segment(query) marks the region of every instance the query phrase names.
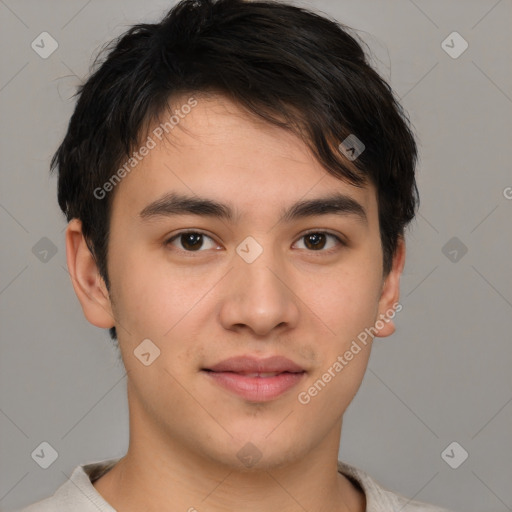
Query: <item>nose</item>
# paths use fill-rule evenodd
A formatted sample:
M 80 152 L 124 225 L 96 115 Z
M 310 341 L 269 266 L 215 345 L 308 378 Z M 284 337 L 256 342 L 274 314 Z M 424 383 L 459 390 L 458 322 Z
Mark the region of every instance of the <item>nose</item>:
M 264 251 L 255 262 L 249 263 L 240 258 L 235 262 L 235 266 L 228 275 L 228 281 L 220 311 L 220 321 L 225 329 L 238 331 L 247 330 L 258 336 L 266 336 L 274 330 L 287 330 L 296 326 L 299 319 L 298 297 L 294 293 L 290 275 L 286 273 L 284 265 L 271 256 L 269 251 Z

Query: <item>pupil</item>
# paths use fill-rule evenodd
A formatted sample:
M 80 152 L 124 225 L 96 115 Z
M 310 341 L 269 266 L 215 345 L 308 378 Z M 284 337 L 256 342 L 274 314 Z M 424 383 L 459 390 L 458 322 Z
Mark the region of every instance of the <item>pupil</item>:
M 190 233 L 182 235 L 182 243 L 185 248 L 189 249 L 200 248 L 202 244 L 202 240 L 201 239 L 202 235 L 197 233 Z
M 319 248 L 323 248 L 325 241 L 325 235 L 323 234 L 317 233 L 313 233 L 306 236 L 307 243 L 306 244 L 312 243 L 313 248 L 317 249 Z

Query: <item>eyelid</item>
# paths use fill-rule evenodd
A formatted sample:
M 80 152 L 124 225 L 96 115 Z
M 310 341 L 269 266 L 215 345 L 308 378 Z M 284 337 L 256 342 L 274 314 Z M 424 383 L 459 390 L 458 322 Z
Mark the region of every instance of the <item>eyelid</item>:
M 339 233 L 335 233 L 325 229 L 312 229 L 301 234 L 298 239 L 299 239 L 310 234 L 317 233 L 329 235 L 337 239 L 341 244 L 345 245 L 349 244 L 348 243 L 344 236 Z
M 348 246 L 348 243 L 342 235 L 335 233 L 330 232 L 329 230 L 321 229 L 312 229 L 301 234 L 294 243 L 294 245 L 300 240 L 310 234 L 323 234 L 335 238 L 339 246 L 346 247 Z M 307 250 L 308 253 L 322 255 L 330 254 L 340 249 L 337 247 L 333 247 L 326 250 Z
M 215 243 L 220 246 L 216 241 L 213 236 L 212 236 L 200 229 L 185 229 L 173 234 L 172 236 L 168 237 L 164 240 L 164 246 L 170 245 L 173 241 L 179 237 L 180 235 L 193 233 L 194 234 L 199 234 L 210 239 Z M 181 252 L 192 253 L 204 252 L 204 250 L 192 251 L 188 251 L 181 249 L 179 249 Z

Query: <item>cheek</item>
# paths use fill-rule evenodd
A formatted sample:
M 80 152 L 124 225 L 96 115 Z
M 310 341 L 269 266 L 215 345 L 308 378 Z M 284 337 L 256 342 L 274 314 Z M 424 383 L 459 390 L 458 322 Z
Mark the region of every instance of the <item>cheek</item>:
M 321 362 L 309 379 L 303 390 L 302 400 L 298 402 L 316 412 L 310 416 L 315 418 L 318 413 L 333 420 L 342 414 L 357 392 L 364 376 L 370 355 L 372 337 L 370 329 L 376 320 L 378 311 L 378 301 L 381 281 L 378 266 L 373 258 L 361 259 L 357 264 L 352 265 L 350 269 L 339 273 L 324 282 L 317 290 L 313 311 L 321 311 L 321 321 L 330 329 L 324 329 L 325 335 L 317 338 Z
M 345 344 L 366 328 L 372 326 L 377 316 L 380 285 L 379 277 L 377 273 L 369 271 L 370 265 L 366 268 L 353 268 L 349 271 L 326 278 L 323 286 L 319 286 L 315 295 L 313 311 L 318 312 L 318 317 L 328 327 L 331 341 L 335 343 L 338 349 L 342 349 Z
M 168 315 L 177 309 L 173 306 L 183 304 L 185 299 L 182 295 L 183 288 L 180 284 L 180 276 L 170 276 L 169 269 L 157 264 L 146 256 L 135 251 L 127 250 L 121 253 L 122 257 L 112 259 L 112 285 L 115 292 L 116 304 L 120 322 L 125 321 L 131 325 L 133 330 L 141 332 L 153 327 L 150 332 L 142 333 L 146 335 L 162 336 L 164 327 L 163 323 L 167 325 L 166 330 L 172 327 L 173 316 Z M 156 319 L 160 319 L 160 323 L 155 323 Z
M 196 341 L 204 338 L 204 327 L 211 317 L 205 309 L 208 302 L 206 296 L 219 279 L 214 272 L 194 271 L 173 268 L 163 257 L 151 259 L 148 255 L 139 255 L 135 252 L 125 254 L 113 272 L 112 285 L 116 305 L 115 310 L 116 319 L 125 329 L 118 329 L 121 344 L 128 356 L 142 340 L 148 338 L 154 342 L 161 351 L 160 361 L 169 360 L 168 367 L 177 370 L 187 367 L 186 361 L 200 356 L 200 347 Z

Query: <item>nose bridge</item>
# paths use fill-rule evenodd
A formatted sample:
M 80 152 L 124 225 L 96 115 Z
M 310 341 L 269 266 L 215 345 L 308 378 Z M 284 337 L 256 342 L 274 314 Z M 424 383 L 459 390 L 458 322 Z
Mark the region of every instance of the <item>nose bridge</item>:
M 285 267 L 285 263 L 271 247 L 264 247 L 253 240 L 243 240 L 238 246 L 233 269 L 230 273 L 231 284 L 222 306 L 221 317 L 224 327 L 232 329 L 236 325 L 245 325 L 259 335 L 265 334 L 281 324 L 292 326 L 298 321 L 298 310 L 294 295 L 286 284 L 287 280 Z

